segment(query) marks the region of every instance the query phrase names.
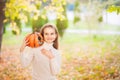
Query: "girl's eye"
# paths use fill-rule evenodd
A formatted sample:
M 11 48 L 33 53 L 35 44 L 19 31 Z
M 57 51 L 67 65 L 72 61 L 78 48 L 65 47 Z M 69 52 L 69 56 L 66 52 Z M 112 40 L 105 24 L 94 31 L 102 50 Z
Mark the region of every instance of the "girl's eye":
M 54 33 L 51 33 L 51 35 L 54 35 Z
M 48 35 L 48 33 L 45 33 L 45 35 Z
M 56 33 L 50 33 L 50 35 L 54 35 Z M 45 33 L 44 35 L 49 35 L 49 33 Z

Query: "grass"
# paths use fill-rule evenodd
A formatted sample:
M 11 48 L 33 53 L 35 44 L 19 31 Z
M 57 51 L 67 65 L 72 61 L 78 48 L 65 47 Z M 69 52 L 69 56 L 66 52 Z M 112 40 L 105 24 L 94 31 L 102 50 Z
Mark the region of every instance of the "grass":
M 5 45 L 18 45 L 16 44 L 21 43 L 22 39 L 23 41 L 24 36 L 28 34 L 30 32 L 22 32 L 22 34 L 18 35 L 12 35 L 14 34 L 10 31 L 6 31 L 6 32 L 4 35 L 3 33 L 3 38 L 2 42 L 3 40 L 2 44 Z
M 67 29 L 80 29 L 80 30 L 84 29 L 82 30 L 87 29 L 92 29 L 105 30 L 119 31 L 120 31 L 120 26 L 119 25 L 115 25 L 104 23 L 99 23 L 98 25 L 95 23 L 91 23 L 88 25 L 85 21 L 81 21 L 75 24 L 74 25 L 72 21 L 69 21 L 69 28 Z M 93 24 L 94 24 L 94 25 L 93 26 Z M 95 24 L 96 24 L 96 25 L 95 26 Z M 90 27 L 90 25 L 91 25 L 91 26 Z

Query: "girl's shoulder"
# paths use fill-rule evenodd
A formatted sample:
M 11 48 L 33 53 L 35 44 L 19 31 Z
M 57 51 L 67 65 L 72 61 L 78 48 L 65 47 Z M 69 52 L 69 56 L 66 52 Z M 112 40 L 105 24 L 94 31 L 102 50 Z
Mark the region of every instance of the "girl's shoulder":
M 54 53 L 59 54 L 60 52 L 60 50 L 53 48 Z

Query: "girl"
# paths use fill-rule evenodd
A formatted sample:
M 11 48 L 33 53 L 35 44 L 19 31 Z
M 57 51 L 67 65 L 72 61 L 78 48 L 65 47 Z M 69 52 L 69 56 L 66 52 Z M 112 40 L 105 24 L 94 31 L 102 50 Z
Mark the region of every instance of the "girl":
M 46 24 L 41 28 L 40 32 L 42 35 L 44 39 L 44 44 L 41 46 L 37 48 L 31 48 L 27 46 L 26 46 L 29 42 L 26 40 L 24 40 L 22 45 L 20 49 L 21 55 L 21 63 L 22 63 L 24 67 L 28 67 L 30 65 L 32 66 L 31 75 L 32 75 L 32 79 L 35 80 L 56 80 L 56 73 L 57 75 L 60 71 L 61 61 L 61 55 L 58 50 L 58 31 L 56 27 L 56 26 L 46 23 L 48 24 Z

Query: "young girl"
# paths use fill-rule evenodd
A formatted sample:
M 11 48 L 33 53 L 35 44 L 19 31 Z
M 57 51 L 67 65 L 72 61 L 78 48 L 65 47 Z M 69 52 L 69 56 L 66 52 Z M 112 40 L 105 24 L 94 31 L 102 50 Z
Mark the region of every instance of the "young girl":
M 24 40 L 22 45 L 20 49 L 21 55 L 21 62 L 25 68 L 26 67 L 27 67 L 31 65 L 32 67 L 31 73 L 32 77 L 33 80 L 57 80 L 56 77 L 56 73 L 57 75 L 60 71 L 61 61 L 61 55 L 58 50 L 58 32 L 56 26 L 46 23 L 48 24 L 46 24 L 41 28 L 40 32 L 42 35 L 44 39 L 44 44 L 41 46 L 37 48 L 31 48 L 27 46 L 26 46 L 29 42 L 26 40 Z

